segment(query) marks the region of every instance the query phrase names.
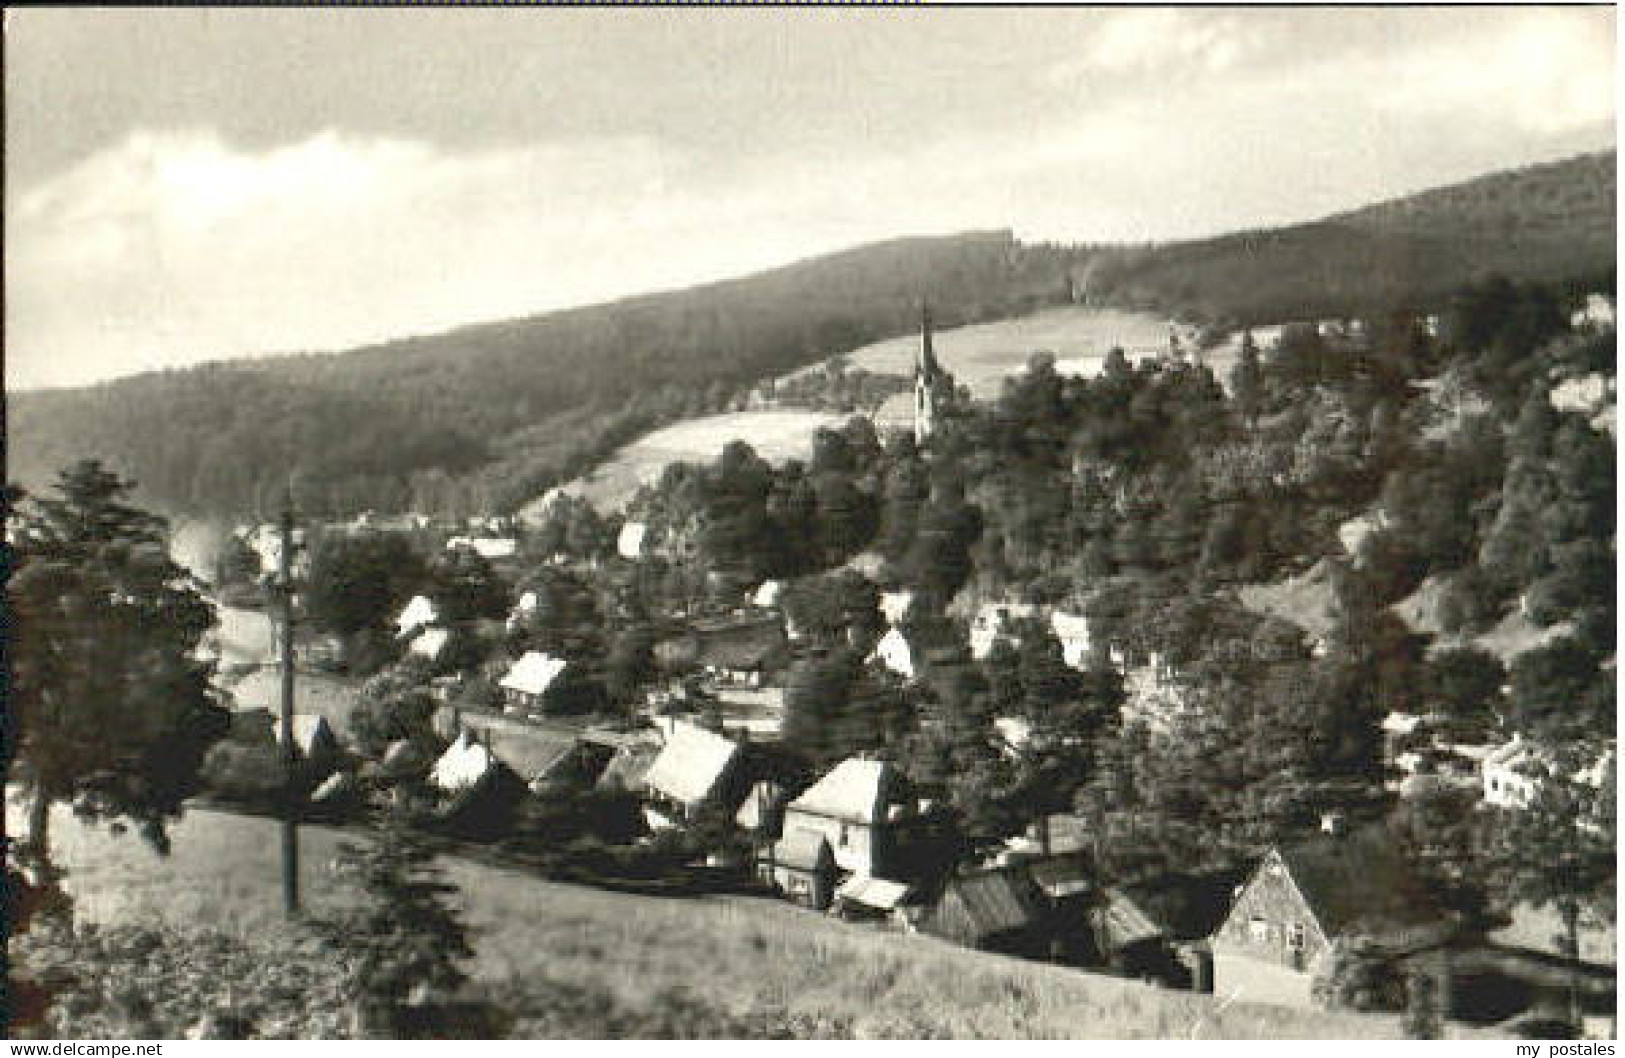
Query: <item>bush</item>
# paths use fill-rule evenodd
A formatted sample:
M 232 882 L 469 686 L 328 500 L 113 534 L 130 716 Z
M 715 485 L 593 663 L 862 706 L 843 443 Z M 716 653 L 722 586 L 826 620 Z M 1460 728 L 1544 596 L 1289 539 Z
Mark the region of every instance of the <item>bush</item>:
M 1395 1011 L 1402 1009 L 1405 993 L 1404 980 L 1392 959 L 1382 955 L 1368 938 L 1356 935 L 1335 940 L 1320 972 L 1311 981 L 1311 993 L 1316 1003 L 1328 1009 L 1360 1012 Z

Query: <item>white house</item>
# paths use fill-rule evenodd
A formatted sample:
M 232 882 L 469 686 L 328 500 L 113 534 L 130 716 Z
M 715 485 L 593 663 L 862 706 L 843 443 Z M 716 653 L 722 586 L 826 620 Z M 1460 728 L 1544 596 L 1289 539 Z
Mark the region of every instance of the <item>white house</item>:
M 741 747 L 727 738 L 688 722 L 675 724 L 665 744 L 644 776 L 643 783 L 651 800 L 644 814 L 652 829 L 663 829 L 690 818 L 705 805 L 714 805 L 729 813 L 736 810 L 746 791 L 738 786 Z
M 778 580 L 769 580 L 762 583 L 755 591 L 752 597 L 752 604 L 757 607 L 769 609 L 778 606 L 784 587 L 783 582 Z
M 645 546 L 648 528 L 644 522 L 628 522 L 623 525 L 617 538 L 617 553 L 624 559 L 635 560 L 641 557 Z
M 888 762 L 853 756 L 844 760 L 785 807 L 784 832 L 786 837 L 798 832 L 818 834 L 829 840 L 837 867 L 863 876 L 883 876 L 891 870 L 894 850 L 893 826 L 909 812 L 910 804 L 901 774 Z
M 450 633 L 447 629 L 430 628 L 424 630 L 412 640 L 409 649 L 412 654 L 430 661 L 438 661 L 450 640 Z
M 1064 662 L 1071 668 L 1081 670 L 1086 668 L 1091 645 L 1089 624 L 1086 616 L 1057 610 L 1052 612 L 1050 622 L 1052 631 L 1062 646 Z
M 456 793 L 473 787 L 498 765 L 496 758 L 487 747 L 476 741 L 465 731 L 460 733 L 454 741 L 437 761 L 430 773 L 429 782 L 445 793 Z
M 894 627 L 903 621 L 913 601 L 914 592 L 904 591 L 881 592 L 879 603 L 880 609 L 888 625 Z
M 892 628 L 880 639 L 871 655 L 871 659 L 877 659 L 891 671 L 906 678 L 912 679 L 915 674 L 915 668 L 913 651 L 906 638 L 900 630 Z
M 431 599 L 423 595 L 419 595 L 412 598 L 401 611 L 397 619 L 398 638 L 408 637 L 420 629 L 436 623 L 438 616 L 437 609 Z
M 508 672 L 499 683 L 510 710 L 523 711 L 538 708 L 550 688 L 567 667 L 567 662 L 544 652 L 532 651 L 525 654 Z

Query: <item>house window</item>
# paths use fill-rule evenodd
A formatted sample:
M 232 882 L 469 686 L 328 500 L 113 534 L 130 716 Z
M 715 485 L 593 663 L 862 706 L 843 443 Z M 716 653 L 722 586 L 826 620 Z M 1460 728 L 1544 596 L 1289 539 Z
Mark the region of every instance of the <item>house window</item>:
M 850 842 L 850 835 L 848 825 L 843 823 L 840 827 L 838 842 L 839 847 L 845 848 L 849 846 Z
M 1258 943 L 1265 943 L 1269 942 L 1271 935 L 1270 923 L 1266 919 L 1260 916 L 1254 916 L 1249 919 L 1248 927 L 1251 940 Z
M 1292 923 L 1288 929 L 1287 940 L 1288 947 L 1295 951 L 1301 952 L 1304 948 L 1306 943 L 1306 930 L 1303 923 Z

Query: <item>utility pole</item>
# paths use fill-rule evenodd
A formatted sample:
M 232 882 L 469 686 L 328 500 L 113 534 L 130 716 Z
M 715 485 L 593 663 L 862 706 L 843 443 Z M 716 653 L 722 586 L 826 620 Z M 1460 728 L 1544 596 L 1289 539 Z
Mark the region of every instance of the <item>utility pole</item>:
M 291 489 L 286 495 L 280 522 L 279 589 L 282 603 L 280 739 L 284 783 L 281 843 L 282 847 L 282 880 L 285 914 L 292 919 L 299 914 L 298 874 L 297 773 L 298 754 L 294 736 L 295 671 L 294 666 L 294 588 L 292 576 L 293 528 L 294 516 Z

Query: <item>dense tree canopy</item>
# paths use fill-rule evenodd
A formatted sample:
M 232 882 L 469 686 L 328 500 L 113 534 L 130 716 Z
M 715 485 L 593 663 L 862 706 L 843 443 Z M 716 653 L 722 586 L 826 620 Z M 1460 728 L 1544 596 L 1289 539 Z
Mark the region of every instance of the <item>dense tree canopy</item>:
M 198 646 L 214 622 L 214 611 L 189 574 L 168 558 L 165 523 L 125 501 L 133 486 L 92 460 L 62 471 L 54 495 L 26 499 L 18 512 L 14 570 L 8 589 L 16 633 L 9 637 L 12 678 L 8 699 L 16 733 L 15 776 L 32 799 L 31 841 L 47 852 L 46 814 L 53 803 L 68 803 L 90 818 L 132 821 L 160 849 L 167 847 L 164 826 L 194 789 L 203 751 L 224 730 L 225 714 L 215 703 L 209 684 L 210 664 L 199 660 Z

